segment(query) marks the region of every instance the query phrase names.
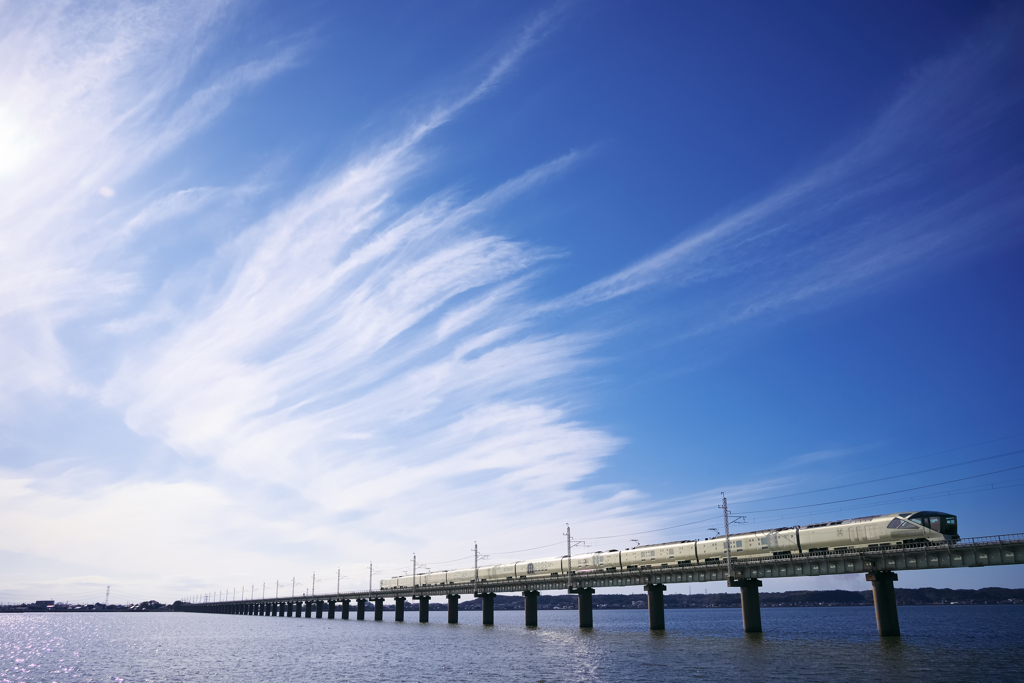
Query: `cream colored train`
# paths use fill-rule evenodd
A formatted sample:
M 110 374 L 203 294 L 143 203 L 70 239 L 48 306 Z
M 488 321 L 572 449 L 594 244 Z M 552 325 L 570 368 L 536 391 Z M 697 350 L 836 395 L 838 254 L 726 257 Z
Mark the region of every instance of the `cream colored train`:
M 946 543 L 959 541 L 956 516 L 947 513 L 923 511 L 865 517 L 798 527 L 772 529 L 730 535 L 733 559 L 770 556 L 786 556 L 803 553 L 812 554 L 858 548 L 872 549 L 922 543 Z M 470 583 L 477 579 L 484 582 L 521 578 L 558 577 L 568 573 L 603 572 L 720 563 L 726 559 L 725 536 L 713 538 L 640 546 L 627 550 L 612 550 L 581 554 L 571 557 L 554 557 L 479 567 L 479 576 L 473 568 L 415 574 L 415 586 L 438 586 Z M 381 589 L 414 587 L 414 576 L 408 575 L 381 580 Z

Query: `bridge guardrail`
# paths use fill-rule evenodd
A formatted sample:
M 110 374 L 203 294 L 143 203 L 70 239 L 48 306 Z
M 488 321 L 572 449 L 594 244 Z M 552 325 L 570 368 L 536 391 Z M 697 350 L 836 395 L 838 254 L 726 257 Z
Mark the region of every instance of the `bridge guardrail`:
M 724 580 L 726 563 L 702 563 L 698 565 L 647 566 L 632 570 L 596 572 L 574 572 L 571 576 L 545 577 L 527 577 L 451 585 L 433 585 L 348 592 L 274 599 L 278 602 L 285 601 L 391 598 L 419 594 L 439 595 L 447 591 L 463 593 L 480 591 L 489 592 L 516 592 L 529 589 L 556 590 L 567 588 L 572 584 L 590 585 L 600 581 L 617 585 L 637 585 L 636 580 L 664 581 L 667 575 L 700 572 L 711 572 L 717 577 L 706 580 Z M 889 557 L 931 551 L 947 551 L 981 549 L 987 546 L 1024 545 L 1024 533 L 965 538 L 956 543 L 927 543 L 880 546 L 874 548 L 860 547 L 837 551 L 808 552 L 772 557 L 733 558 L 733 567 L 741 569 L 758 566 L 790 564 L 794 562 L 814 562 L 828 558 L 861 559 L 874 562 Z M 266 602 L 270 599 L 250 599 L 243 602 Z M 242 603 L 236 600 L 226 603 Z

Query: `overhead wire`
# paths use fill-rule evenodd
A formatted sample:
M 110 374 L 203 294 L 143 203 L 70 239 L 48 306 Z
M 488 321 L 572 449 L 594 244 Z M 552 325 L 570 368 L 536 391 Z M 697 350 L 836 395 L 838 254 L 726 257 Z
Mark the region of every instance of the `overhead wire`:
M 740 501 L 736 504 L 746 504 L 802 495 L 806 495 L 845 488 L 864 485 L 921 474 L 920 470 L 876 479 L 813 490 L 755 499 Z M 1024 453 L 1024 448 L 962 462 L 929 468 L 929 472 L 961 466 Z
M 889 461 L 853 470 L 848 470 L 844 473 L 851 473 L 868 470 L 895 464 L 899 464 L 959 451 L 999 442 L 1024 435 L 1024 431 L 995 439 L 966 445 L 944 450 L 894 461 Z
M 893 491 L 826 502 L 751 511 L 746 514 L 755 514 L 804 509 L 872 499 L 931 488 L 1020 469 L 1024 469 L 1024 464 L 991 472 Z M 920 474 L 915 471 L 854 483 L 801 492 L 741 501 L 734 505 L 741 505 L 865 485 Z M 890 465 L 904 463 L 993 443 L 1024 435 L 1023 431 L 1016 434 L 936 452 L 849 471 L 854 472 Z M 580 536 L 579 540 L 587 541 L 613 539 L 677 529 L 717 520 L 718 516 L 654 529 L 603 536 Z M 1023 448 L 994 455 L 930 468 L 933 471 L 977 463 L 1017 454 L 1024 453 Z M 486 557 L 510 555 L 559 546 L 560 542 L 530 548 L 507 551 L 491 551 Z M 450 560 L 423 562 L 424 568 L 428 565 L 442 565 L 470 559 L 473 555 Z M 409 571 L 407 567 L 400 569 L 383 569 L 378 573 L 389 573 L 399 571 Z M 970 488 L 959 492 L 948 492 L 949 496 L 972 492 Z M 1010 488 L 1021 484 L 996 487 L 993 483 L 992 488 Z M 695 510 L 713 509 L 709 507 Z
M 754 514 L 762 512 L 768 512 L 817 507 L 833 504 L 863 500 L 923 489 L 989 476 L 1015 470 L 1024 469 L 1024 465 L 1017 466 L 991 472 L 931 484 L 888 492 L 833 501 L 780 508 L 750 511 L 746 514 Z

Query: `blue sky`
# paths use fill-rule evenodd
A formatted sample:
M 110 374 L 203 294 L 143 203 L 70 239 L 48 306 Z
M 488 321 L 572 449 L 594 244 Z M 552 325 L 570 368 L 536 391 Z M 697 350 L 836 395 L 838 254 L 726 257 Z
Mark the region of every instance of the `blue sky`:
M 964 537 L 1021 532 L 1024 437 L 1023 120 L 1021 11 L 995 3 L 650 3 L 380 3 L 107 2 L 0 6 L 0 440 L 1 600 L 58 599 L 128 601 L 291 582 L 308 591 L 313 573 L 352 588 L 367 585 L 370 561 L 387 576 L 410 570 L 413 552 L 432 569 L 464 565 L 474 540 L 495 560 L 560 554 L 565 523 L 594 549 L 706 536 L 719 526 L 719 491 L 754 529 L 916 509 L 956 512 Z M 1024 573 L 1012 568 L 905 573 L 901 586 L 1024 586 Z M 769 582 L 767 590 L 864 586 L 860 576 Z

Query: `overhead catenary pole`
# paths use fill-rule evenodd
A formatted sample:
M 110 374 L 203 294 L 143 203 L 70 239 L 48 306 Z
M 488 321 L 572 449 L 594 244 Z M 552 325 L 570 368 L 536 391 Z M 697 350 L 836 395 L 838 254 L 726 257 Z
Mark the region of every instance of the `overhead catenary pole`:
M 313 572 L 312 576 L 312 580 L 311 595 L 315 596 L 315 572 Z
M 727 576 L 731 579 L 733 575 L 731 565 L 731 549 L 729 513 L 725 494 L 722 491 L 723 501 L 721 507 L 723 510 L 725 529 L 727 562 Z
M 292 593 L 291 597 L 294 597 L 295 595 L 295 578 L 293 575 L 292 586 Z
M 478 560 L 478 545 L 476 541 L 474 543 L 474 593 L 478 592 L 479 575 Z
M 567 522 L 567 529 L 564 535 L 566 536 L 567 540 L 567 578 L 568 588 L 572 589 L 572 576 L 571 553 L 572 542 L 571 539 L 571 532 L 569 524 Z

